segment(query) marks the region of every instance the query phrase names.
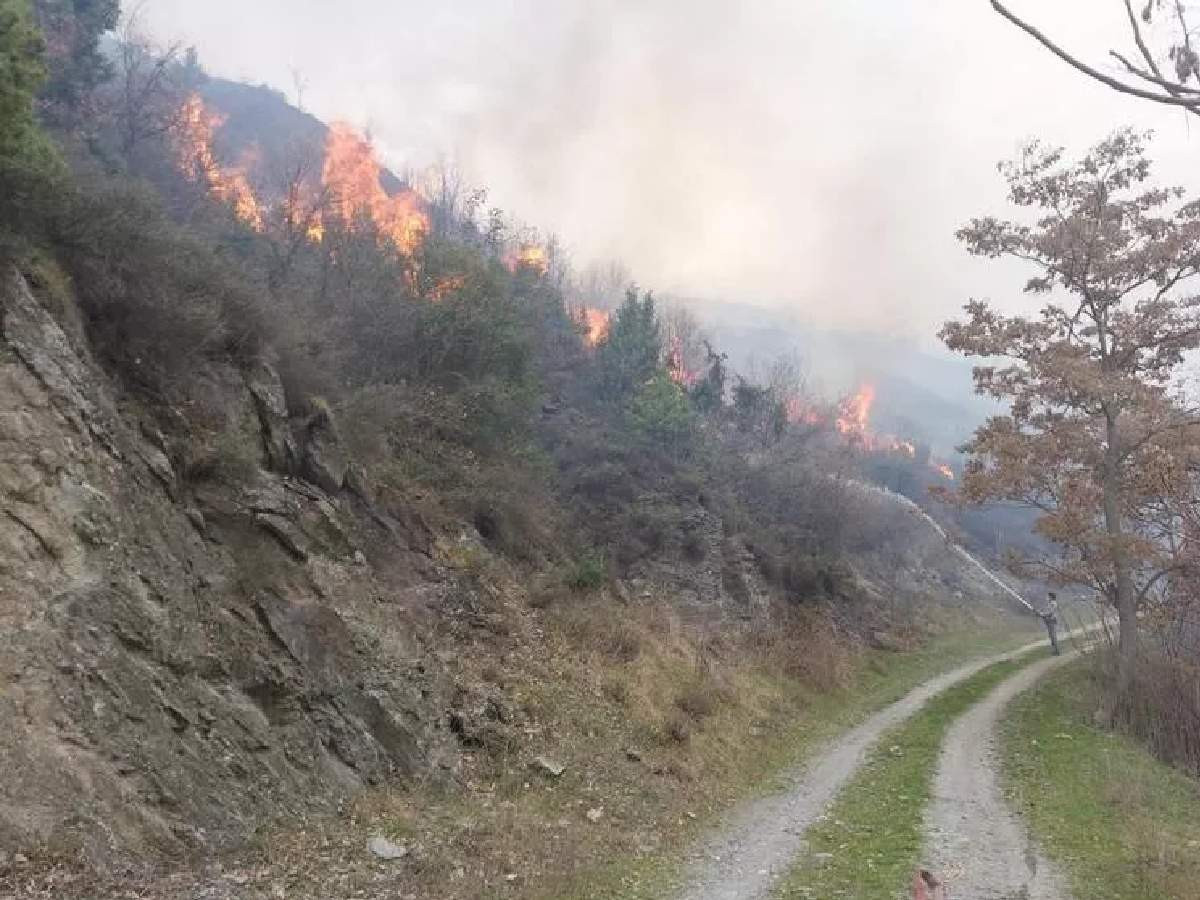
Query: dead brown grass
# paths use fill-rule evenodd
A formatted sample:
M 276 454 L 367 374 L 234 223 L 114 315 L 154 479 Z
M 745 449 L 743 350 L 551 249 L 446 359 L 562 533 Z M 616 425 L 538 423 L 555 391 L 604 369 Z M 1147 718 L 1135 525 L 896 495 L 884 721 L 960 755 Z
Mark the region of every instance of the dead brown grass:
M 1119 727 L 1147 744 L 1160 759 L 1200 775 L 1200 668 L 1194 660 L 1181 654 L 1176 655 L 1147 651 L 1141 657 L 1130 694 L 1115 710 Z M 1106 671 L 1103 676 L 1109 684 L 1115 683 L 1115 662 L 1105 659 Z
M 490 597 L 487 615 L 505 618 L 505 628 L 473 637 L 474 644 L 453 654 L 454 678 L 464 689 L 490 696 L 500 693 L 513 721 L 496 723 L 486 739 L 462 747 L 462 765 L 447 782 L 367 792 L 340 819 L 282 823 L 253 851 L 222 863 L 223 877 L 238 877 L 238 897 L 307 900 L 331 896 L 420 897 L 435 900 L 506 897 L 542 900 L 593 897 L 663 897 L 672 862 L 715 814 L 802 754 L 807 743 L 834 732 L 850 706 L 841 687 L 880 677 L 867 670 L 870 653 L 820 609 L 777 608 L 769 622 L 705 628 L 685 624 L 666 599 L 626 603 L 604 592 L 557 594 L 536 609 L 513 568 L 481 547 L 451 542 L 441 548 L 443 560 Z M 383 865 L 364 851 L 366 839 L 381 833 L 410 848 L 404 860 Z M 173 884 L 145 879 L 145 896 L 176 899 Z M 541 755 L 565 766 L 562 776 L 552 777 L 533 763 Z M 93 885 L 87 897 L 108 896 Z

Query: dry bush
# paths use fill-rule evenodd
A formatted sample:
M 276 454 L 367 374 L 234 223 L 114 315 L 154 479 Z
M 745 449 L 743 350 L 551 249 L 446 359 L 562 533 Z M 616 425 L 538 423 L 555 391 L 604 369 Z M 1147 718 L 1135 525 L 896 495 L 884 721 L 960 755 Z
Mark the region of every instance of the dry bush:
M 1200 665 L 1191 659 L 1159 652 L 1145 652 L 1139 662 L 1131 692 L 1115 711 L 1118 725 L 1147 744 L 1156 755 L 1165 761 L 1200 774 Z M 1107 670 L 1113 670 L 1114 662 L 1106 657 L 1100 662 Z M 1106 683 L 1114 683 L 1115 672 L 1107 671 Z
M 185 480 L 191 483 L 218 482 L 235 485 L 251 482 L 258 473 L 260 466 L 260 453 L 258 447 L 248 442 L 243 435 L 234 430 L 227 430 L 212 436 L 211 440 L 189 446 L 189 455 L 185 462 L 182 473 Z
M 663 724 L 663 736 L 669 742 L 685 744 L 690 741 L 693 731 L 692 721 L 685 715 L 680 713 L 676 713 L 669 716 Z
M 770 670 L 801 681 L 824 693 L 844 687 L 851 681 L 861 647 L 856 640 L 840 631 L 828 611 L 788 608 L 776 610 L 773 616 L 761 619 L 753 628 L 748 638 L 753 652 Z
M 716 685 L 709 679 L 700 678 L 685 687 L 677 696 L 675 702 L 679 709 L 695 720 L 699 721 L 712 715 L 721 701 Z
M 240 264 L 203 233 L 178 227 L 169 217 L 159 197 L 144 186 L 130 181 L 100 179 L 81 185 L 60 185 L 44 214 L 46 236 L 73 281 L 91 339 L 101 354 L 132 380 L 154 385 L 153 379 L 183 375 L 199 359 L 207 355 L 245 359 L 257 354 L 273 332 L 273 311 L 254 272 Z
M 581 601 L 556 607 L 548 617 L 548 623 L 577 651 L 593 651 L 603 656 L 621 663 L 635 662 L 643 650 L 644 637 L 638 622 L 632 621 L 628 615 L 618 614 L 611 601 Z

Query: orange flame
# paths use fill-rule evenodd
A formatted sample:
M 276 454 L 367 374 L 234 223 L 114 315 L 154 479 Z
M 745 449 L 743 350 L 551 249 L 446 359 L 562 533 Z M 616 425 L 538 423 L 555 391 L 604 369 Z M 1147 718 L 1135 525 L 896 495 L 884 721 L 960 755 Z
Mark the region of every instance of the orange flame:
M 934 469 L 946 479 L 951 481 L 955 481 L 955 475 L 952 469 L 947 464 L 941 463 L 932 464 Z
M 870 414 L 875 396 L 875 388 L 870 384 L 863 384 L 854 395 L 844 400 L 840 405 L 835 424 L 836 429 L 844 436 L 870 443 L 870 437 L 868 429 Z
M 289 235 L 301 233 L 311 242 L 320 243 L 324 237 L 325 228 L 321 206 L 322 200 L 311 186 L 302 184 L 294 184 L 289 187 L 287 196 L 283 199 L 283 217 Z
M 874 386 L 868 383 L 860 386 L 856 393 L 841 402 L 834 424 L 837 431 L 851 442 L 861 445 L 865 449 L 872 452 L 889 452 L 901 454 L 911 458 L 916 457 L 916 447 L 913 442 L 890 435 L 877 433 L 870 428 L 870 417 L 876 396 Z
M 695 384 L 699 377 L 697 373 L 689 370 L 684 362 L 682 340 L 676 335 L 671 340 L 667 355 L 666 365 L 668 376 L 680 386 L 689 387 Z
M 236 217 L 258 231 L 262 231 L 264 226 L 261 208 L 250 186 L 244 167 L 224 168 L 217 162 L 212 149 L 213 134 L 225 120 L 223 116 L 208 109 L 199 94 L 192 92 L 184 102 L 175 135 L 180 166 L 186 176 L 196 181 L 204 182 L 213 196 L 231 206 Z
M 580 323 L 585 330 L 583 335 L 586 346 L 595 347 L 607 336 L 610 324 L 611 315 L 608 311 L 585 307 L 580 310 Z
M 815 407 L 798 394 L 790 394 L 783 399 L 785 415 L 788 422 L 795 424 L 802 424 L 810 426 L 825 426 L 828 422 L 828 412 Z
M 466 275 L 457 274 L 443 277 L 436 282 L 429 292 L 429 299 L 437 302 L 458 291 L 464 287 L 466 283 Z
M 541 275 L 547 272 L 549 265 L 549 260 L 546 248 L 536 243 L 526 243 L 518 247 L 515 252 L 510 252 L 505 258 L 505 263 L 510 271 L 514 272 L 522 268 L 531 270 Z
M 329 128 L 322 179 L 329 192 L 332 211 L 348 226 L 352 226 L 363 217 L 370 221 L 386 239 L 406 254 L 411 254 L 420 246 L 429 229 L 429 220 L 420 197 L 413 191 L 406 189 L 394 195 L 388 195 L 380 181 L 382 169 L 371 144 L 345 123 L 335 122 Z

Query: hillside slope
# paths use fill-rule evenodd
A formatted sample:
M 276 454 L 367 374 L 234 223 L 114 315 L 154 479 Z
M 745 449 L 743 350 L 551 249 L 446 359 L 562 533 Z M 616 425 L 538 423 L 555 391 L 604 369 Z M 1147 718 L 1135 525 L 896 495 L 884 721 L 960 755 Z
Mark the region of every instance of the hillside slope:
M 530 613 L 503 609 L 522 598 L 490 594 L 456 546 L 491 555 L 472 522 L 435 530 L 410 508 L 389 508 L 371 500 L 370 473 L 352 465 L 323 414 L 289 421 L 282 387 L 269 363 L 206 365 L 152 417 L 137 398 L 120 389 L 56 323 L 22 276 L 10 270 L 4 282 L 0 459 L 6 513 L 0 520 L 0 579 L 6 720 L 17 724 L 0 736 L 0 764 L 20 777 L 4 779 L 0 842 L 7 848 L 85 855 L 98 862 L 197 847 L 228 847 L 277 818 L 330 810 L 365 786 L 453 777 L 462 750 L 504 700 L 493 688 L 455 678 L 456 648 L 467 645 L 502 663 L 512 628 L 531 629 Z M 922 536 L 898 509 L 874 564 L 864 555 L 859 587 L 886 620 L 887 569 L 905 580 L 903 590 L 979 603 L 995 596 L 928 534 Z M 702 621 L 770 616 L 768 593 L 757 613 L 728 593 L 717 545 L 698 562 L 667 546 L 632 584 L 635 603 L 677 597 Z M 703 511 L 709 540 L 719 546 L 722 523 Z M 223 457 L 197 460 L 216 445 Z
M 693 773 L 699 798 L 723 792 L 744 729 L 794 713 L 860 675 L 867 648 L 913 649 L 957 608 L 971 614 L 1001 599 L 908 505 L 855 488 L 862 471 L 833 422 L 801 422 L 782 387 L 735 380 L 718 352 L 693 372 L 684 366 L 651 294 L 632 289 L 596 330 L 568 299 L 569 268 L 554 249 L 460 186 L 445 183 L 430 198 L 389 174 L 367 137 L 292 109 L 277 92 L 207 78 L 192 58 L 160 60 L 139 43 L 122 59 L 129 79 L 157 71 L 136 105 L 96 54 L 82 73 L 70 43 L 41 43 L 29 18 L 27 40 L 0 48 L 24 75 L 11 99 L 22 114 L 19 140 L 0 143 L 0 636 L 5 729 L 0 736 L 0 877 L 23 865 L 104 869 L 214 855 L 252 840 L 399 794 L 486 806 L 498 784 L 523 784 L 531 754 L 568 748 L 583 756 L 599 722 L 668 756 L 651 791 L 669 815 Z M 83 78 L 56 107 L 37 92 L 47 69 L 52 82 Z M 75 37 L 95 45 L 109 22 L 78 19 Z

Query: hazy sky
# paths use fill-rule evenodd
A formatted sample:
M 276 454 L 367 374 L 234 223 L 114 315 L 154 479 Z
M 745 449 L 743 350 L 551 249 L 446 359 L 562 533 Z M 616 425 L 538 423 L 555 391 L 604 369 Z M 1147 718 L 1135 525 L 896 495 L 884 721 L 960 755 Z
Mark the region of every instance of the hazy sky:
M 387 162 L 397 169 L 452 157 L 497 203 L 530 223 L 557 233 L 579 261 L 618 256 L 643 284 L 667 292 L 732 299 L 788 309 L 800 320 L 927 336 L 971 294 L 1019 302 L 1020 272 L 969 259 L 952 237 L 956 227 L 972 215 L 1003 210 L 1003 187 L 993 165 L 1029 136 L 1081 149 L 1122 123 L 1156 128 L 1160 174 L 1184 183 L 1200 159 L 1200 134 L 1190 135 L 1183 114 L 1120 97 L 1067 69 L 992 13 L 986 0 L 660 0 L 653 2 L 578 0 L 340 0 L 147 0 L 142 16 L 155 35 L 194 43 L 206 67 L 217 74 L 275 85 L 294 98 L 293 70 L 305 80 L 304 106 L 323 119 L 341 118 L 371 129 Z M 1120 0 L 1012 0 L 1011 5 L 1101 64 L 1108 46 L 1126 46 Z

